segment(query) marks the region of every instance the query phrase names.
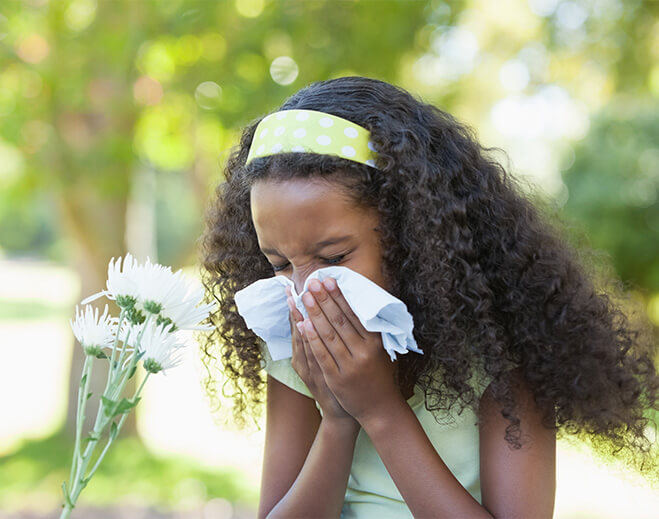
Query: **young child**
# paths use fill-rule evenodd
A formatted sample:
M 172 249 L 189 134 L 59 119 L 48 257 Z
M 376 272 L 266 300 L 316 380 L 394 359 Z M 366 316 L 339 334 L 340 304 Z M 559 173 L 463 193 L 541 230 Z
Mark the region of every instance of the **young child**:
M 655 452 L 646 434 L 645 409 L 657 409 L 658 377 L 652 360 L 654 345 L 649 330 L 631 323 L 609 296 L 596 289 L 596 281 L 571 247 L 465 127 L 448 114 L 387 83 L 362 77 L 345 77 L 311 84 L 290 97 L 276 112 L 247 126 L 230 158 L 207 219 L 203 247 L 206 288 L 220 307 L 212 319 L 216 328 L 204 347 L 208 367 L 219 353 L 233 392 L 237 418 L 258 410 L 266 389 L 267 419 L 259 517 L 433 518 L 444 517 L 552 517 L 555 491 L 555 442 L 557 430 L 584 435 L 651 468 Z M 408 352 L 392 362 L 383 348 L 381 334 L 366 331 L 332 279 L 310 280 L 304 299 L 307 319 L 289 301 L 293 357 L 275 361 L 236 311 L 234 293 L 258 280 L 276 275 L 289 277 L 299 294 L 310 273 L 330 265 L 344 266 L 363 275 L 405 303 L 414 320 L 414 337 L 423 354 Z

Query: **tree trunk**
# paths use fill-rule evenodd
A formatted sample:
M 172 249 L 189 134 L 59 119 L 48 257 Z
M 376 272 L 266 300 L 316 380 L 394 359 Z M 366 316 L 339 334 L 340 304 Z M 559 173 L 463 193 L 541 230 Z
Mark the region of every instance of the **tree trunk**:
M 91 191 L 80 197 L 76 197 L 70 191 L 66 199 L 62 198 L 57 202 L 65 233 L 72 238 L 75 249 L 72 253 L 71 263 L 81 275 L 81 292 L 79 300 L 104 289 L 106 284 L 108 262 L 113 257 L 123 256 L 125 250 L 124 237 L 126 206 L 126 201 L 101 199 Z M 68 435 L 73 438 L 75 433 L 78 391 L 84 358 L 83 348 L 75 340 L 69 382 L 68 403 L 65 427 Z M 107 360 L 95 359 L 89 390 L 95 395 L 88 403 L 83 430 L 84 434 L 92 429 L 98 409 L 97 404 L 104 389 L 107 379 Z M 135 413 L 131 411 L 122 428 L 122 436 L 136 434 Z M 115 303 L 104 298 L 91 303 L 102 309 L 107 303 L 112 314 L 119 315 Z M 135 377 L 128 382 L 124 393 L 132 396 L 135 390 Z

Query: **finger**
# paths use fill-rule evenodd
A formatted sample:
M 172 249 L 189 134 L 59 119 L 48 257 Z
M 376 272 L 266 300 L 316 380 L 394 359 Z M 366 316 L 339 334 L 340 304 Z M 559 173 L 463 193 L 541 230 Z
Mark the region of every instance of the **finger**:
M 317 362 L 323 374 L 327 373 L 340 372 L 339 365 L 331 352 L 319 335 L 310 319 L 305 319 L 303 323 L 299 323 L 299 326 L 303 329 L 305 338 L 309 346 L 309 350 Z
M 343 312 L 353 326 L 355 330 L 362 338 L 366 338 L 367 331 L 346 300 L 341 292 L 335 279 L 328 277 L 324 279 L 322 284 L 324 289 L 330 296 L 332 300 Z
M 289 311 L 289 322 L 291 327 L 292 343 L 292 352 L 293 358 L 297 360 L 303 368 L 308 371 L 309 367 L 309 359 L 305 351 L 302 337 L 291 313 Z
M 312 280 L 309 285 L 311 293 L 304 296 L 302 300 L 309 304 L 308 309 L 310 317 L 318 333 L 325 343 L 335 356 L 345 355 L 352 356 L 351 347 L 356 347 L 364 341 L 341 308 L 335 302 L 329 294 L 317 280 Z M 316 304 L 312 305 L 314 300 Z
M 323 371 L 316 358 L 312 350 L 307 337 L 305 328 L 303 322 L 296 323 L 299 334 L 301 334 L 303 346 L 308 363 L 310 373 L 313 378 L 324 377 Z
M 304 317 L 296 307 L 293 301 L 292 296 L 288 295 L 287 298 L 287 303 L 290 311 L 293 315 L 295 322 L 299 322 L 303 320 L 305 318 Z

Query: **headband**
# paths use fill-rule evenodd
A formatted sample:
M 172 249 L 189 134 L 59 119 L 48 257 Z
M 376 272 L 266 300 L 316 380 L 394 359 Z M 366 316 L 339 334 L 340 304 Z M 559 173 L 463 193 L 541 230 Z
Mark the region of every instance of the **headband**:
M 370 139 L 370 132 L 364 128 L 338 116 L 318 111 L 294 109 L 275 112 L 263 118 L 257 126 L 245 165 L 253 159 L 280 153 L 299 152 L 334 155 L 374 167 L 377 154 Z

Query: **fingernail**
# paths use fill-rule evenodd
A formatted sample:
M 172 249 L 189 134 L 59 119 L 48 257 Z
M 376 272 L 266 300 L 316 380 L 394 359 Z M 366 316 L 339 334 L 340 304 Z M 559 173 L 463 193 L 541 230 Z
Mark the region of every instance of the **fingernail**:
M 336 285 L 333 279 L 332 278 L 328 278 L 323 281 L 324 286 L 329 290 L 334 290 L 336 286 Z
M 309 289 L 314 292 L 319 292 L 321 288 L 321 286 L 318 280 L 314 279 L 309 282 Z
M 308 293 L 305 293 L 303 297 L 303 301 L 307 307 L 312 307 L 316 304 L 312 295 Z

